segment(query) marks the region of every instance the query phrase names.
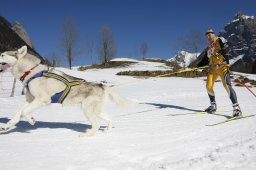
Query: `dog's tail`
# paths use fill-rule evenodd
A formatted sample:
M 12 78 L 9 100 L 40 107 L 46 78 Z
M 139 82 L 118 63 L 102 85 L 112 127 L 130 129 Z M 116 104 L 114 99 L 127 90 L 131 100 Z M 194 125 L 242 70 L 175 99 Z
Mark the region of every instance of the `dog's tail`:
M 118 105 L 119 105 L 123 107 L 130 107 L 134 105 L 135 104 L 131 101 L 127 99 L 126 99 L 118 94 L 115 90 L 114 87 L 105 87 L 106 92 L 107 94 L 113 102 L 114 102 Z

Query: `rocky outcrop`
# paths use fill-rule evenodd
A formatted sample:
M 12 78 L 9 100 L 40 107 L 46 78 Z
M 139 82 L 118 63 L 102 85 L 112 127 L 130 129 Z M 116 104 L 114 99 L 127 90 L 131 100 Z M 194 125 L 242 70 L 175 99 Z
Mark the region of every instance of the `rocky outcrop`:
M 28 34 L 22 25 L 17 21 L 13 24 L 12 29 L 28 44 L 31 48 L 35 49 L 33 44 L 32 41 L 28 35 Z
M 29 46 L 28 47 L 28 51 L 29 53 L 34 55 L 38 57 L 42 60 L 44 60 L 40 55 L 39 53 L 38 53 L 27 43 L 12 29 L 12 26 L 4 17 L 0 16 L 0 53 L 11 50 L 16 50 L 20 48 L 25 45 Z
M 235 62 L 232 66 L 231 69 L 234 71 L 242 72 L 247 73 L 255 73 L 256 71 L 255 63 L 256 61 L 256 18 L 253 16 L 247 16 L 241 13 L 239 13 L 235 16 L 234 20 L 229 23 L 225 26 L 223 31 L 220 32 L 219 36 L 221 36 L 227 39 L 230 48 L 229 52 L 230 56 L 230 59 L 233 59 L 239 56 L 243 55 L 243 57 Z

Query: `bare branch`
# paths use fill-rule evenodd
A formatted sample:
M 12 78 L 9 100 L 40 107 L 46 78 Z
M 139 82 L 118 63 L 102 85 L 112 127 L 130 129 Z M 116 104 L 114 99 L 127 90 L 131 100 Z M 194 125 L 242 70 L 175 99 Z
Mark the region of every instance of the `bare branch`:
M 189 52 L 193 52 L 197 54 L 200 51 L 204 48 L 205 44 L 207 44 L 206 40 L 203 33 L 199 31 L 190 31 L 190 33 L 186 37 L 181 39 L 180 42 L 181 49 Z
M 141 44 L 140 51 L 142 55 L 142 59 L 144 60 L 147 52 L 148 52 L 148 46 L 146 42 L 144 42 Z
M 74 47 L 77 47 L 79 42 L 79 37 L 80 35 L 78 26 L 76 26 L 76 25 L 72 19 L 67 17 L 64 21 L 63 26 L 61 33 L 61 45 L 64 49 L 66 53 L 70 69 L 71 69 L 72 61 L 74 56 L 77 51 L 78 50 Z
M 100 31 L 100 45 L 99 49 L 100 57 L 100 61 L 105 64 L 113 58 L 116 53 L 117 50 L 116 49 L 114 38 L 113 34 L 110 28 L 106 26 L 103 26 Z

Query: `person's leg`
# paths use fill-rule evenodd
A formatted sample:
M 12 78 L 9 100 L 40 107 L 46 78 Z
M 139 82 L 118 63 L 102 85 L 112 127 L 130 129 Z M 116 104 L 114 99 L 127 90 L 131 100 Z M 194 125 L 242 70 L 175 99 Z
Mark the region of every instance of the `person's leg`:
M 241 110 L 238 103 L 236 94 L 231 84 L 230 74 L 228 70 L 228 67 L 226 66 L 224 66 L 220 68 L 219 73 L 222 80 L 223 85 L 227 92 L 233 105 L 233 111 L 234 109 L 233 116 L 237 116 L 242 114 Z
M 209 107 L 205 109 L 205 111 L 210 112 L 216 111 L 217 109 L 216 103 L 215 100 L 215 96 L 213 88 L 215 82 L 218 77 L 218 74 L 216 73 L 212 70 L 211 69 L 207 76 L 207 80 L 206 85 L 207 92 L 211 103 L 211 107 L 210 105 Z

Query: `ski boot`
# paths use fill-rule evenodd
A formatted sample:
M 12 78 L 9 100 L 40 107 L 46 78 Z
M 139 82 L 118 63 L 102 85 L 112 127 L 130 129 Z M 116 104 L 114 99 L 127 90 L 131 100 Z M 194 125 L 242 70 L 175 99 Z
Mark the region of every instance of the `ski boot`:
M 207 109 L 206 107 L 205 112 L 210 113 L 212 113 L 216 111 L 217 110 L 217 106 L 215 102 L 211 102 L 211 104 Z
M 242 115 L 242 112 L 239 106 L 240 105 L 236 103 L 236 104 L 233 105 L 233 117 L 240 116 Z

